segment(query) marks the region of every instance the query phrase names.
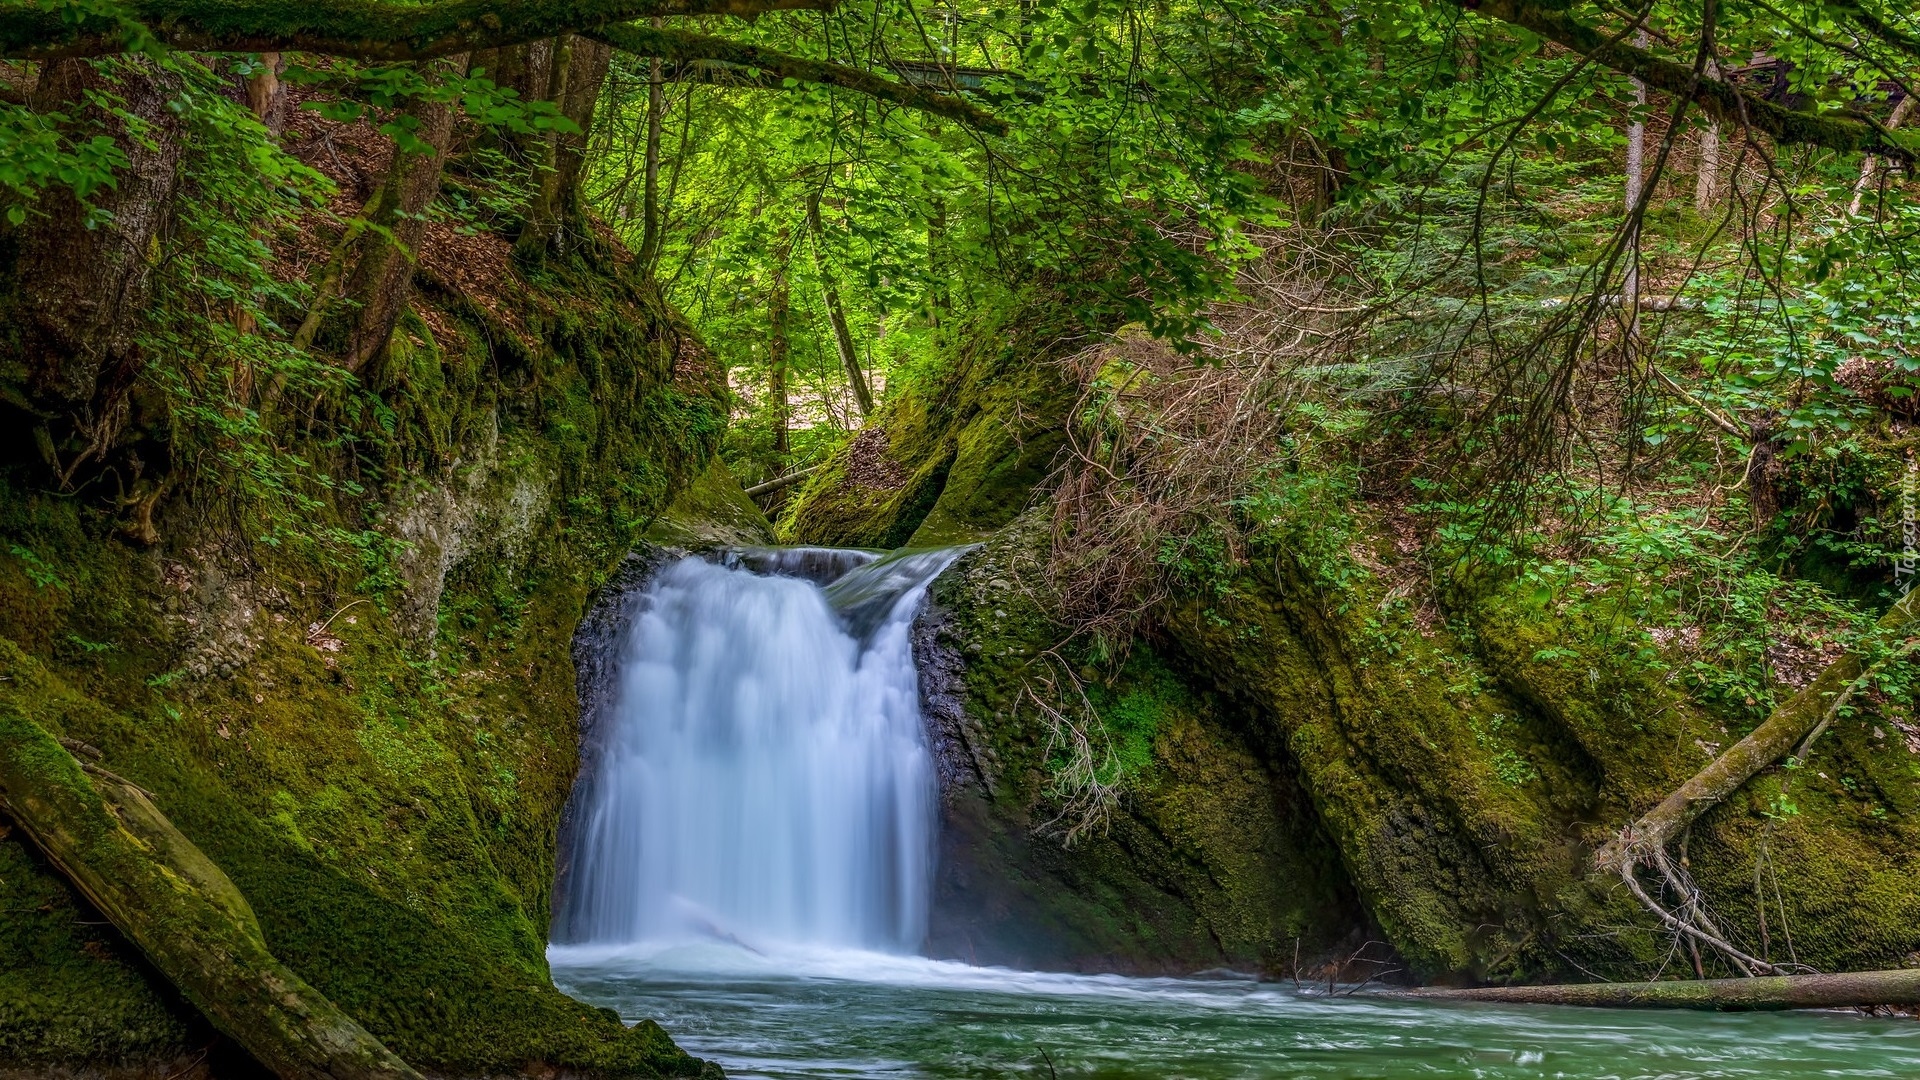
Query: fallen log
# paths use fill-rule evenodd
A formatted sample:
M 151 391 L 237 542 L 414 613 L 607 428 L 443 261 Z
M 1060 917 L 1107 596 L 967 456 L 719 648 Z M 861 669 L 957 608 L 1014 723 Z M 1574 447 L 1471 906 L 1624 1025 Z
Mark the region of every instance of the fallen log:
M 811 476 L 819 470 L 820 466 L 814 465 L 754 486 L 746 489 L 747 496 L 753 498 L 776 491 L 804 480 Z
M 1463 988 L 1426 988 L 1400 992 L 1396 995 L 1429 1000 L 1459 1000 L 1521 1004 L 1544 1004 L 1618 1008 L 1655 1008 L 1739 1011 L 1920 1005 L 1920 969 L 1699 980 Z
M 283 1080 L 422 1080 L 411 1067 L 269 952 L 249 903 L 231 880 L 156 807 L 145 791 L 101 766 L 81 762 L 37 724 L 19 716 L 0 712 L 0 807 L 30 836 L 52 864 L 216 1027 Z

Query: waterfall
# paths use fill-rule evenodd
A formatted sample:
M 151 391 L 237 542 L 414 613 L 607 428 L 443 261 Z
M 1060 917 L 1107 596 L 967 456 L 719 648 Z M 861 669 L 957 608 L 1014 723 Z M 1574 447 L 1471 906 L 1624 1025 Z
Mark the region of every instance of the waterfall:
M 888 556 L 822 549 L 758 549 L 728 552 L 717 561 L 688 556 L 661 568 L 638 594 L 611 676 L 574 796 L 554 931 L 556 944 L 614 944 L 715 939 L 744 943 L 791 943 L 901 952 L 917 949 L 926 931 L 937 796 L 910 642 L 911 624 L 928 584 L 959 552 L 947 550 Z

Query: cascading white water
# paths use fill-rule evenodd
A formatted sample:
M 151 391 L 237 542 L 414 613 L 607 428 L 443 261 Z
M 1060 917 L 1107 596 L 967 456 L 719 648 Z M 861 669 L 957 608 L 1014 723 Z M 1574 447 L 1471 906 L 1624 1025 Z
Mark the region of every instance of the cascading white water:
M 565 944 L 613 944 L 705 938 L 910 952 L 926 934 L 936 795 L 910 641 L 911 622 L 927 586 L 957 552 L 908 553 L 878 560 L 864 553 L 798 549 L 735 552 L 722 564 L 688 557 L 663 568 L 648 585 L 623 648 L 614 700 L 588 753 L 591 782 L 576 793 L 570 864 L 555 937 Z

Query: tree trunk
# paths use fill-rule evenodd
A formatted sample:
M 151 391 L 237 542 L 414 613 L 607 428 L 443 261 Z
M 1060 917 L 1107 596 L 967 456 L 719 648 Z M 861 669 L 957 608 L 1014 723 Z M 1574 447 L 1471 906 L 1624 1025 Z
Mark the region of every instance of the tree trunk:
M 249 107 L 274 136 L 282 134 L 287 119 L 288 101 L 287 90 L 278 77 L 284 66 L 282 54 L 275 52 L 266 52 L 259 55 L 259 67 L 247 81 L 247 94 Z
M 155 246 L 167 232 L 178 181 L 181 123 L 169 106 L 178 81 L 153 70 L 146 59 L 129 62 L 137 69 L 113 80 L 90 61 L 68 59 L 44 66 L 28 104 L 37 113 L 59 112 L 114 136 L 129 162 L 113 184 L 90 195 L 91 210 L 60 184 L 45 192 L 30 223 L 12 230 L 19 246 L 13 269 L 17 307 L 11 316 L 22 335 L 22 354 L 30 358 L 28 385 L 38 411 L 51 415 L 77 410 L 91 413 L 89 428 L 108 422 L 139 367 L 132 338 L 136 320 L 147 305 Z M 126 138 L 121 123 L 90 102 L 89 94 L 117 95 L 131 114 L 146 123 L 146 138 Z
M 1777 708 L 1758 728 L 1727 750 L 1596 853 L 1597 867 L 1616 872 L 1648 853 L 1661 851 L 1685 828 L 1764 769 L 1786 756 L 1827 719 L 1862 675 L 1865 661 L 1859 653 L 1851 652 L 1827 667 L 1815 680 Z M 1882 630 L 1899 632 L 1920 616 L 1920 590 L 1912 591 L 1892 608 L 1878 625 Z
M 453 110 L 445 103 L 420 99 L 409 105 L 409 113 L 420 121 L 415 133 L 430 149 L 424 153 L 411 153 L 396 146 L 388 176 L 365 215 L 371 227 L 362 234 L 360 254 L 346 283 L 344 296 L 359 306 L 345 352 L 347 368 L 357 373 L 383 353 L 411 296 L 415 254 L 425 233 L 427 208 L 438 195 L 453 127 Z M 462 57 L 439 62 L 443 71 L 456 69 L 464 63 Z
M 1770 1010 L 1920 1005 L 1920 968 L 1863 972 L 1704 980 L 1413 990 L 1403 996 L 1427 999 L 1626 1008 L 1668 1008 L 1714 1010 Z
M 788 277 L 791 243 L 789 230 L 783 226 L 779 232 L 773 252 L 774 261 L 769 301 L 768 386 L 773 428 L 773 448 L 781 467 L 785 467 L 790 450 L 789 442 L 790 410 L 787 382 L 790 347 L 790 299 Z
M 1878 155 L 1868 154 L 1863 159 L 1860 176 L 1854 187 L 1849 212 L 1855 216 L 1861 213 L 1865 194 L 1875 183 L 1884 168 L 1884 163 Z M 1894 110 L 1885 126 L 1889 131 L 1897 128 L 1910 117 L 1915 107 L 1916 98 L 1910 92 Z
M 515 251 L 523 257 L 537 259 L 553 248 L 567 244 L 570 229 L 580 216 L 579 187 L 597 99 L 610 62 L 611 47 L 573 34 L 555 40 L 547 50 L 545 90 L 540 99 L 550 101 L 580 130 L 574 133 L 548 132 L 533 141 L 530 147 L 537 183 Z
M 1636 78 L 1632 83 L 1636 112 L 1627 132 L 1624 203 L 1630 221 L 1625 253 L 1626 267 L 1623 286 L 1628 322 L 1626 330 L 1628 340 L 1632 341 L 1638 331 L 1639 303 L 1640 228 L 1632 214 L 1642 199 L 1644 180 L 1645 126 L 1639 114 L 1647 105 L 1647 86 Z M 1647 47 L 1648 35 L 1644 28 L 1636 33 L 1635 44 L 1642 49 Z
M 948 264 L 945 251 L 947 226 L 946 206 L 943 199 L 935 198 L 927 225 L 928 290 L 927 301 L 928 326 L 937 330 L 947 323 L 952 301 L 946 277 Z
M 657 266 L 661 241 L 661 210 L 659 200 L 659 168 L 664 106 L 664 67 L 662 59 L 656 56 L 650 59 L 644 156 L 642 241 L 638 254 L 641 272 L 651 278 Z M 657 30 L 663 20 L 656 18 L 652 21 Z
M 1700 136 L 1699 166 L 1696 174 L 1695 193 L 1696 212 L 1705 217 L 1716 203 L 1720 157 L 1720 131 L 1718 122 L 1707 121 L 1702 128 Z
M 19 716 L 0 715 L 0 803 L 44 852 L 51 863 L 218 1028 L 284 1080 L 420 1080 L 418 1073 L 270 954 L 248 902 L 229 878 L 166 818 L 142 789 L 102 768 L 82 764 L 42 728 Z
M 822 296 L 833 332 L 837 352 L 853 394 L 857 411 L 864 418 L 873 411 L 873 399 L 856 353 L 850 330 L 838 292 L 824 255 L 824 231 L 819 211 L 820 194 L 815 193 L 809 197 L 807 208 L 808 223 L 813 236 L 813 256 L 822 291 Z

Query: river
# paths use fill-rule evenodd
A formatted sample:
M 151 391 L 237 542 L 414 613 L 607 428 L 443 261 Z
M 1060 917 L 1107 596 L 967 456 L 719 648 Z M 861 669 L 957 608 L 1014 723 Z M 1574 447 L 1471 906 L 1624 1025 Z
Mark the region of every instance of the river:
M 908 631 L 924 590 L 955 552 L 891 556 L 811 550 L 746 552 L 667 564 L 636 595 L 619 635 L 604 717 L 589 735 L 549 957 L 560 989 L 633 1020 L 656 1019 L 690 1052 L 719 1061 L 732 1077 L 1099 1078 L 1106 1080 L 1252 1080 L 1256 1078 L 1663 1078 L 1920 1077 L 1920 1024 L 1839 1013 L 1749 1014 L 1672 1013 L 1407 1002 L 1364 988 L 1300 988 L 1234 975 L 1180 979 L 1032 973 L 913 956 L 925 929 L 937 802 Z
M 733 1078 L 1099 1078 L 1103 1080 L 1275 1080 L 1294 1077 L 1351 1080 L 1451 1077 L 1576 1080 L 1920 1077 L 1920 1024 L 1840 1013 L 1730 1014 L 1401 1002 L 1365 991 L 1333 997 L 1243 978 L 1153 979 L 1032 973 L 873 953 L 818 951 L 751 953 L 733 946 L 695 945 L 664 949 L 556 949 L 552 956 L 557 985 L 578 998 L 616 1009 L 627 1020 L 656 1019 L 690 1052 L 719 1061 Z

